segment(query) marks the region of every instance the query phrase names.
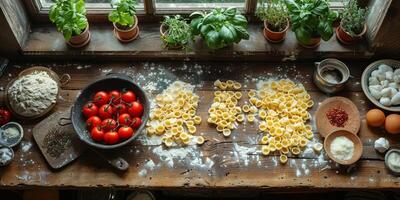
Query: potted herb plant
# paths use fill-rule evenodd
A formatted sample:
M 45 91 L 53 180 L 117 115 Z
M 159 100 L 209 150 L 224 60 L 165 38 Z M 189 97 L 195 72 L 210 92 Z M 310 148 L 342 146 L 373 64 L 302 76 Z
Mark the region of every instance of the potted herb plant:
M 119 41 L 123 42 L 129 42 L 135 40 L 139 35 L 138 20 L 136 16 L 136 7 L 135 9 L 136 1 L 134 0 L 114 0 L 110 3 L 114 9 L 109 13 L 108 17 L 109 21 L 113 23 L 114 29 L 114 34 Z
M 82 47 L 89 43 L 90 39 L 89 25 L 86 16 L 86 12 L 84 0 L 55 0 L 53 5 L 51 6 L 49 14 L 49 19 L 55 24 L 57 28 L 63 35 L 67 43 L 68 44 L 73 47 L 78 48 Z
M 188 45 L 190 40 L 192 39 L 191 28 L 189 24 L 179 15 L 177 15 L 173 17 L 165 16 L 165 17 L 160 27 L 160 31 L 161 37 L 164 43 L 164 48 L 176 49 L 183 48 L 181 49 L 186 49 Z
M 292 29 L 295 33 L 297 39 L 302 46 L 308 48 L 315 48 L 319 46 L 321 38 L 325 41 L 329 40 L 333 34 L 333 28 L 332 24 L 338 18 L 338 12 L 329 10 L 329 3 L 325 0 L 286 0 L 286 6 L 287 6 L 292 24 Z
M 190 16 L 192 19 L 190 25 L 194 36 L 199 35 L 205 40 L 208 47 L 212 49 L 219 49 L 225 47 L 234 43 L 239 43 L 242 39 L 249 40 L 249 35 L 247 31 L 247 20 L 243 15 L 239 14 L 236 8 L 230 7 L 232 8 L 215 8 L 210 12 L 206 13 L 198 11 L 191 14 Z
M 271 42 L 275 43 L 283 41 L 285 39 L 287 31 L 289 27 L 289 22 L 288 18 L 289 18 L 288 12 L 285 4 L 283 0 L 266 0 L 268 2 L 262 1 L 258 7 L 256 12 L 256 16 L 260 19 L 264 21 L 264 25 L 263 34 L 266 39 Z
M 342 17 L 340 25 L 336 30 L 336 35 L 339 41 L 340 41 L 345 44 L 352 44 L 360 40 L 366 32 L 367 30 L 366 22 L 366 18 L 368 13 L 368 9 L 360 8 L 356 0 L 350 0 L 346 5 L 343 12 L 342 13 L 341 17 Z

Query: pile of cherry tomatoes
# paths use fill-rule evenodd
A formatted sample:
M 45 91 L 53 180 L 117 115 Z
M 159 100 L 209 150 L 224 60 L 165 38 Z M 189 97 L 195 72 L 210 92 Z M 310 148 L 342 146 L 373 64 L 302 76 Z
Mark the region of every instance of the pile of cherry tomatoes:
M 92 139 L 97 142 L 111 145 L 121 142 L 130 138 L 135 134 L 135 130 L 139 128 L 142 122 L 143 106 L 137 99 L 135 93 L 129 90 L 121 90 L 123 91 L 113 90 L 109 92 L 103 91 L 98 91 L 94 96 L 92 100 L 84 105 L 82 109 L 83 115 L 87 118 L 86 122 L 87 128 L 90 133 Z

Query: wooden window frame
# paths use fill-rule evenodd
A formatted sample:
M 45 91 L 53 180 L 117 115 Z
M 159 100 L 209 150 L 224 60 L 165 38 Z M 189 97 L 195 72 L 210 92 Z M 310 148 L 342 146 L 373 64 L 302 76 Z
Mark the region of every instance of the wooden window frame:
M 167 8 L 163 7 L 157 8 L 156 5 L 156 0 L 143 0 L 143 7 L 137 10 L 137 15 L 140 21 L 149 22 L 157 22 L 161 19 L 163 15 L 180 14 L 187 15 L 194 11 L 199 10 L 207 10 L 212 9 L 212 6 L 209 7 L 204 5 L 203 3 L 186 5 L 179 5 L 175 3 L 170 3 L 171 6 Z M 33 24 L 49 23 L 48 14 L 49 10 L 48 6 L 43 6 L 39 1 L 41 0 L 22 0 L 26 7 Z M 112 8 L 104 5 L 107 3 L 89 3 L 88 9 L 88 17 L 89 21 L 97 23 L 105 23 L 106 21 L 107 15 Z M 257 0 L 245 0 L 244 5 L 239 6 L 244 3 L 224 3 L 225 7 L 232 6 L 239 7 L 243 15 L 249 16 L 253 19 L 257 6 Z M 343 8 L 343 4 L 340 2 L 332 2 L 330 6 L 335 10 L 339 10 Z

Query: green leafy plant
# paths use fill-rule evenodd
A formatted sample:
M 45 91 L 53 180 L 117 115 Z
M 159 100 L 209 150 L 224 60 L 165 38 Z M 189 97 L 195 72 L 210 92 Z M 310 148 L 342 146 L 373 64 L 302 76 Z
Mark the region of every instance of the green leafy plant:
M 236 8 L 231 7 L 226 9 L 222 8 L 216 8 L 208 13 L 200 12 L 198 11 L 191 14 L 190 17 L 192 18 L 190 26 L 191 26 L 193 35 L 200 35 L 206 42 L 209 48 L 213 49 L 217 49 L 222 48 L 230 44 L 239 42 L 243 39 L 249 39 L 249 35 L 247 31 L 247 20 L 243 15 L 239 14 Z
M 360 8 L 356 0 L 350 0 L 346 5 L 342 13 L 341 14 L 342 19 L 341 21 L 341 25 L 344 30 L 352 36 L 355 36 L 361 33 L 362 33 L 363 29 L 366 22 L 366 18 L 368 13 L 368 9 Z
M 127 28 L 132 27 L 135 22 L 133 17 L 136 13 L 136 9 L 135 4 L 136 6 L 136 1 L 134 0 L 114 0 L 111 2 L 111 6 L 115 9 L 110 12 L 108 16 L 109 21 L 110 21 L 117 24 L 118 25 L 124 27 L 122 28 Z
M 62 32 L 65 39 L 68 40 L 73 36 L 81 34 L 85 29 L 89 25 L 86 16 L 86 12 L 84 0 L 55 0 L 54 4 L 50 7 L 49 18 L 57 27 L 58 31 Z
M 180 46 L 185 49 L 186 49 L 189 42 L 192 38 L 191 29 L 190 25 L 179 15 L 177 15 L 173 17 L 165 16 L 165 17 L 162 23 L 166 29 L 166 30 L 165 34 L 161 36 L 161 38 L 164 42 L 166 48 L 171 48 Z
M 265 1 L 261 1 L 256 11 L 256 16 L 260 19 L 264 21 L 267 21 L 269 29 L 276 32 L 280 32 L 284 30 L 288 24 L 287 24 L 289 16 L 286 6 L 283 0 L 267 0 L 267 2 Z
M 289 11 L 292 24 L 292 29 L 295 33 L 296 37 L 301 43 L 306 44 L 309 42 L 312 37 L 317 37 L 321 36 L 322 39 L 326 41 L 332 37 L 333 33 L 333 28 L 332 24 L 338 18 L 338 12 L 329 10 L 329 5 L 327 1 L 323 0 L 286 0 L 286 4 Z

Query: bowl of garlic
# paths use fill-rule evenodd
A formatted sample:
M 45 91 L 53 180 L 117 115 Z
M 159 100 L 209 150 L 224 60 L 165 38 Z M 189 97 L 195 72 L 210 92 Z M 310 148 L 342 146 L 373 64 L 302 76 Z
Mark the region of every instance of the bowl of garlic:
M 362 75 L 361 81 L 362 88 L 368 99 L 374 104 L 378 107 L 385 110 L 396 112 L 400 112 L 400 61 L 395 60 L 385 59 L 386 60 L 381 60 L 371 63 L 364 71 Z

